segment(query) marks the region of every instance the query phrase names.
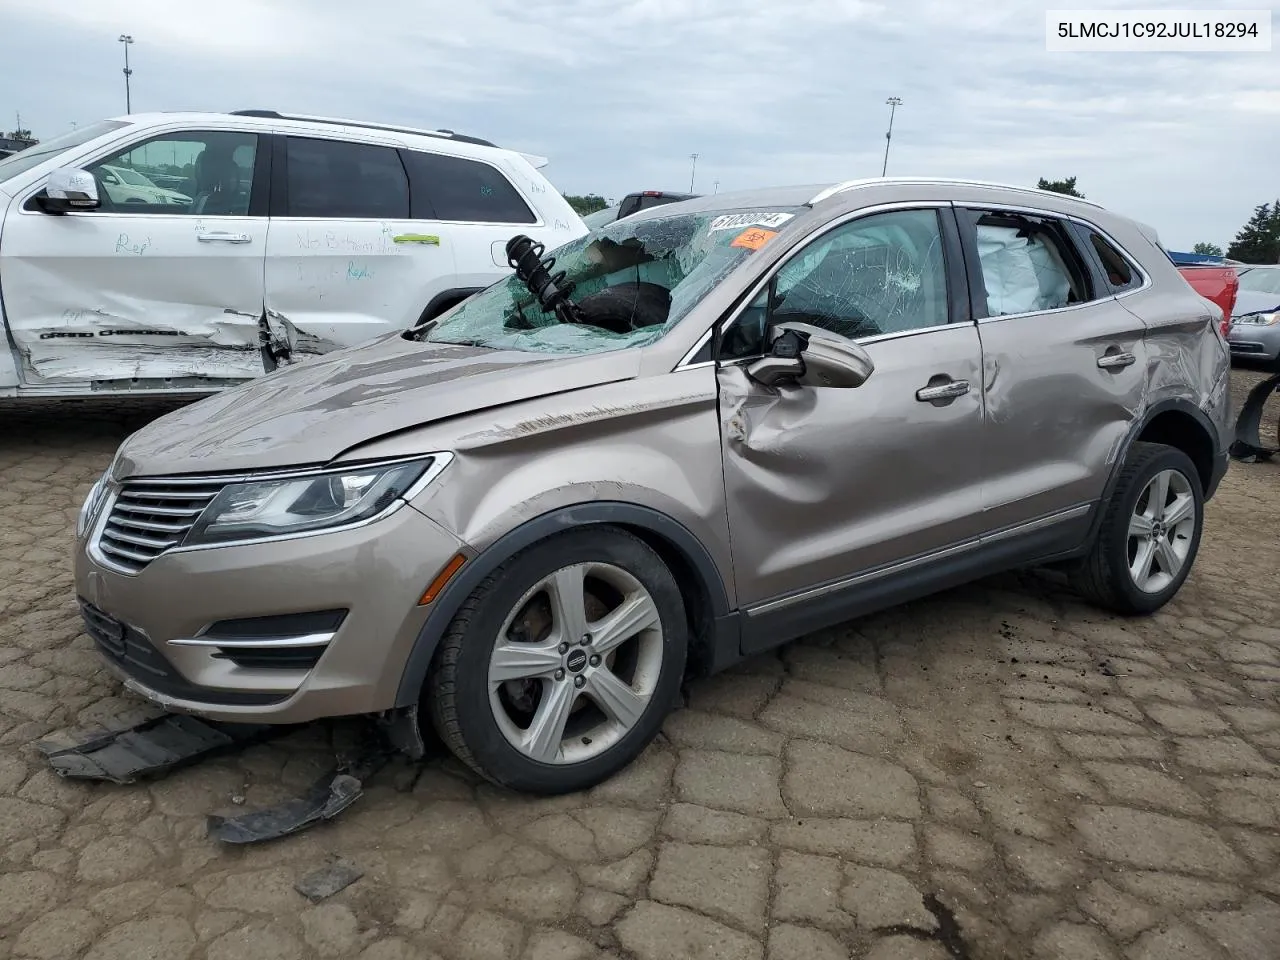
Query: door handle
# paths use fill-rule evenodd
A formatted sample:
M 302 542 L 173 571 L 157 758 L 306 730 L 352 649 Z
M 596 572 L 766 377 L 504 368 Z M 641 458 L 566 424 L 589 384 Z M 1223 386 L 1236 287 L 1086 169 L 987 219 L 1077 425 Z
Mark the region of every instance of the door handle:
M 203 232 L 197 234 L 197 241 L 205 242 L 247 243 L 251 242 L 252 238 L 249 234 L 222 232 Z
M 1107 354 L 1097 359 L 1097 367 L 1104 369 L 1120 369 L 1129 366 L 1136 362 L 1136 358 L 1134 354 L 1130 352 L 1119 352 Z
M 970 383 L 966 380 L 952 380 L 924 387 L 917 390 L 915 395 L 917 400 L 921 402 L 935 402 L 942 401 L 947 402 L 970 392 Z

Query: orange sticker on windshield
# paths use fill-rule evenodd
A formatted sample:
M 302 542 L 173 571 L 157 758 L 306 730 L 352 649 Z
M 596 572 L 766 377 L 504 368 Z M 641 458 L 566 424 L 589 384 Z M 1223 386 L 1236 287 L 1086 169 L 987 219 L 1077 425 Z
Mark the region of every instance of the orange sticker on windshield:
M 731 243 L 732 247 L 742 248 L 755 251 L 759 249 L 777 235 L 777 232 L 758 228 L 751 228 L 738 235 Z

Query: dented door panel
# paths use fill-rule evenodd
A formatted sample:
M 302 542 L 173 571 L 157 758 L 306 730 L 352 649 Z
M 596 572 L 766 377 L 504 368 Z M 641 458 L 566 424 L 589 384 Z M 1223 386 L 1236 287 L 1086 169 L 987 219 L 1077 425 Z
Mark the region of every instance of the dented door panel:
M 424 223 L 408 220 L 354 220 L 334 221 L 273 216 L 267 246 L 265 298 L 269 321 L 288 330 L 295 360 L 368 341 L 389 331 L 409 328 L 433 297 L 454 285 L 454 254 L 450 241 Z
M 5 313 L 24 386 L 70 386 L 88 381 L 137 380 L 139 388 L 171 386 L 164 381 L 200 379 L 216 383 L 254 378 L 263 372 L 258 336 L 267 220 L 253 217 L 212 217 L 94 212 L 52 216 L 36 212 L 12 210 L 7 220 L 0 258 Z M 215 232 L 246 238 L 235 242 L 209 242 L 200 238 Z
M 983 351 L 983 385 L 988 425 L 983 447 L 990 475 L 985 499 L 990 527 L 1002 528 L 1097 500 L 1134 421 L 1141 416 L 1150 362 L 1143 321 L 1110 297 L 1086 305 L 1054 312 L 983 320 L 978 325 Z M 1108 355 L 1131 354 L 1134 360 L 1123 366 L 1100 366 Z
M 875 363 L 874 374 L 859 388 L 764 387 L 748 379 L 741 364 L 719 369 L 720 409 L 725 481 L 739 603 L 748 605 L 976 538 L 981 533 L 982 467 L 979 453 L 983 424 L 980 345 L 973 323 L 863 344 Z M 940 404 L 918 401 L 915 393 L 941 375 L 973 384 L 969 392 Z

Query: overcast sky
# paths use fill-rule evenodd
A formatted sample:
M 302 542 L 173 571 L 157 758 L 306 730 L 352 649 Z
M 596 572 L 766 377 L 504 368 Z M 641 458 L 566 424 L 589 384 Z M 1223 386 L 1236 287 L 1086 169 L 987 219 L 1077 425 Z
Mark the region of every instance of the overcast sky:
M 1280 52 L 1248 54 L 1046 53 L 1044 11 L 1079 4 L 1010 0 L 379 0 L 0 0 L 0 104 L 40 137 L 125 110 L 120 33 L 131 33 L 134 110 L 267 108 L 453 129 L 552 158 L 545 172 L 563 192 L 620 196 L 633 189 L 690 187 L 690 153 L 698 152 L 696 189 L 706 192 L 775 184 L 827 182 L 881 173 L 890 95 L 900 97 L 889 161 L 890 174 L 970 177 L 1025 184 L 1075 175 L 1087 196 L 1155 226 L 1170 249 L 1188 249 L 1199 239 L 1226 245 L 1257 204 L 1280 196 Z M 1210 0 L 1119 4 L 1093 0 L 1088 7 L 1224 8 Z M 1272 8 L 1255 0 L 1235 7 Z

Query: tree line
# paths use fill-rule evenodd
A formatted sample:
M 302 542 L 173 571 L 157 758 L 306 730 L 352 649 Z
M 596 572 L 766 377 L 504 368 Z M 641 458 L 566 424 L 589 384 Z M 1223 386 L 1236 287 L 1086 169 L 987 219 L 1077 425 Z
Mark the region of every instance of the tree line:
M 1273 202 L 1258 205 L 1249 219 L 1239 230 L 1225 252 L 1225 258 L 1253 264 L 1265 264 L 1280 263 L 1280 198 Z M 1084 198 L 1083 194 L 1076 189 L 1077 178 L 1073 176 L 1060 180 L 1039 179 L 1037 185 L 1038 189 Z M 1224 250 L 1216 243 L 1201 241 L 1193 246 L 1193 253 L 1214 256 L 1224 256 Z

